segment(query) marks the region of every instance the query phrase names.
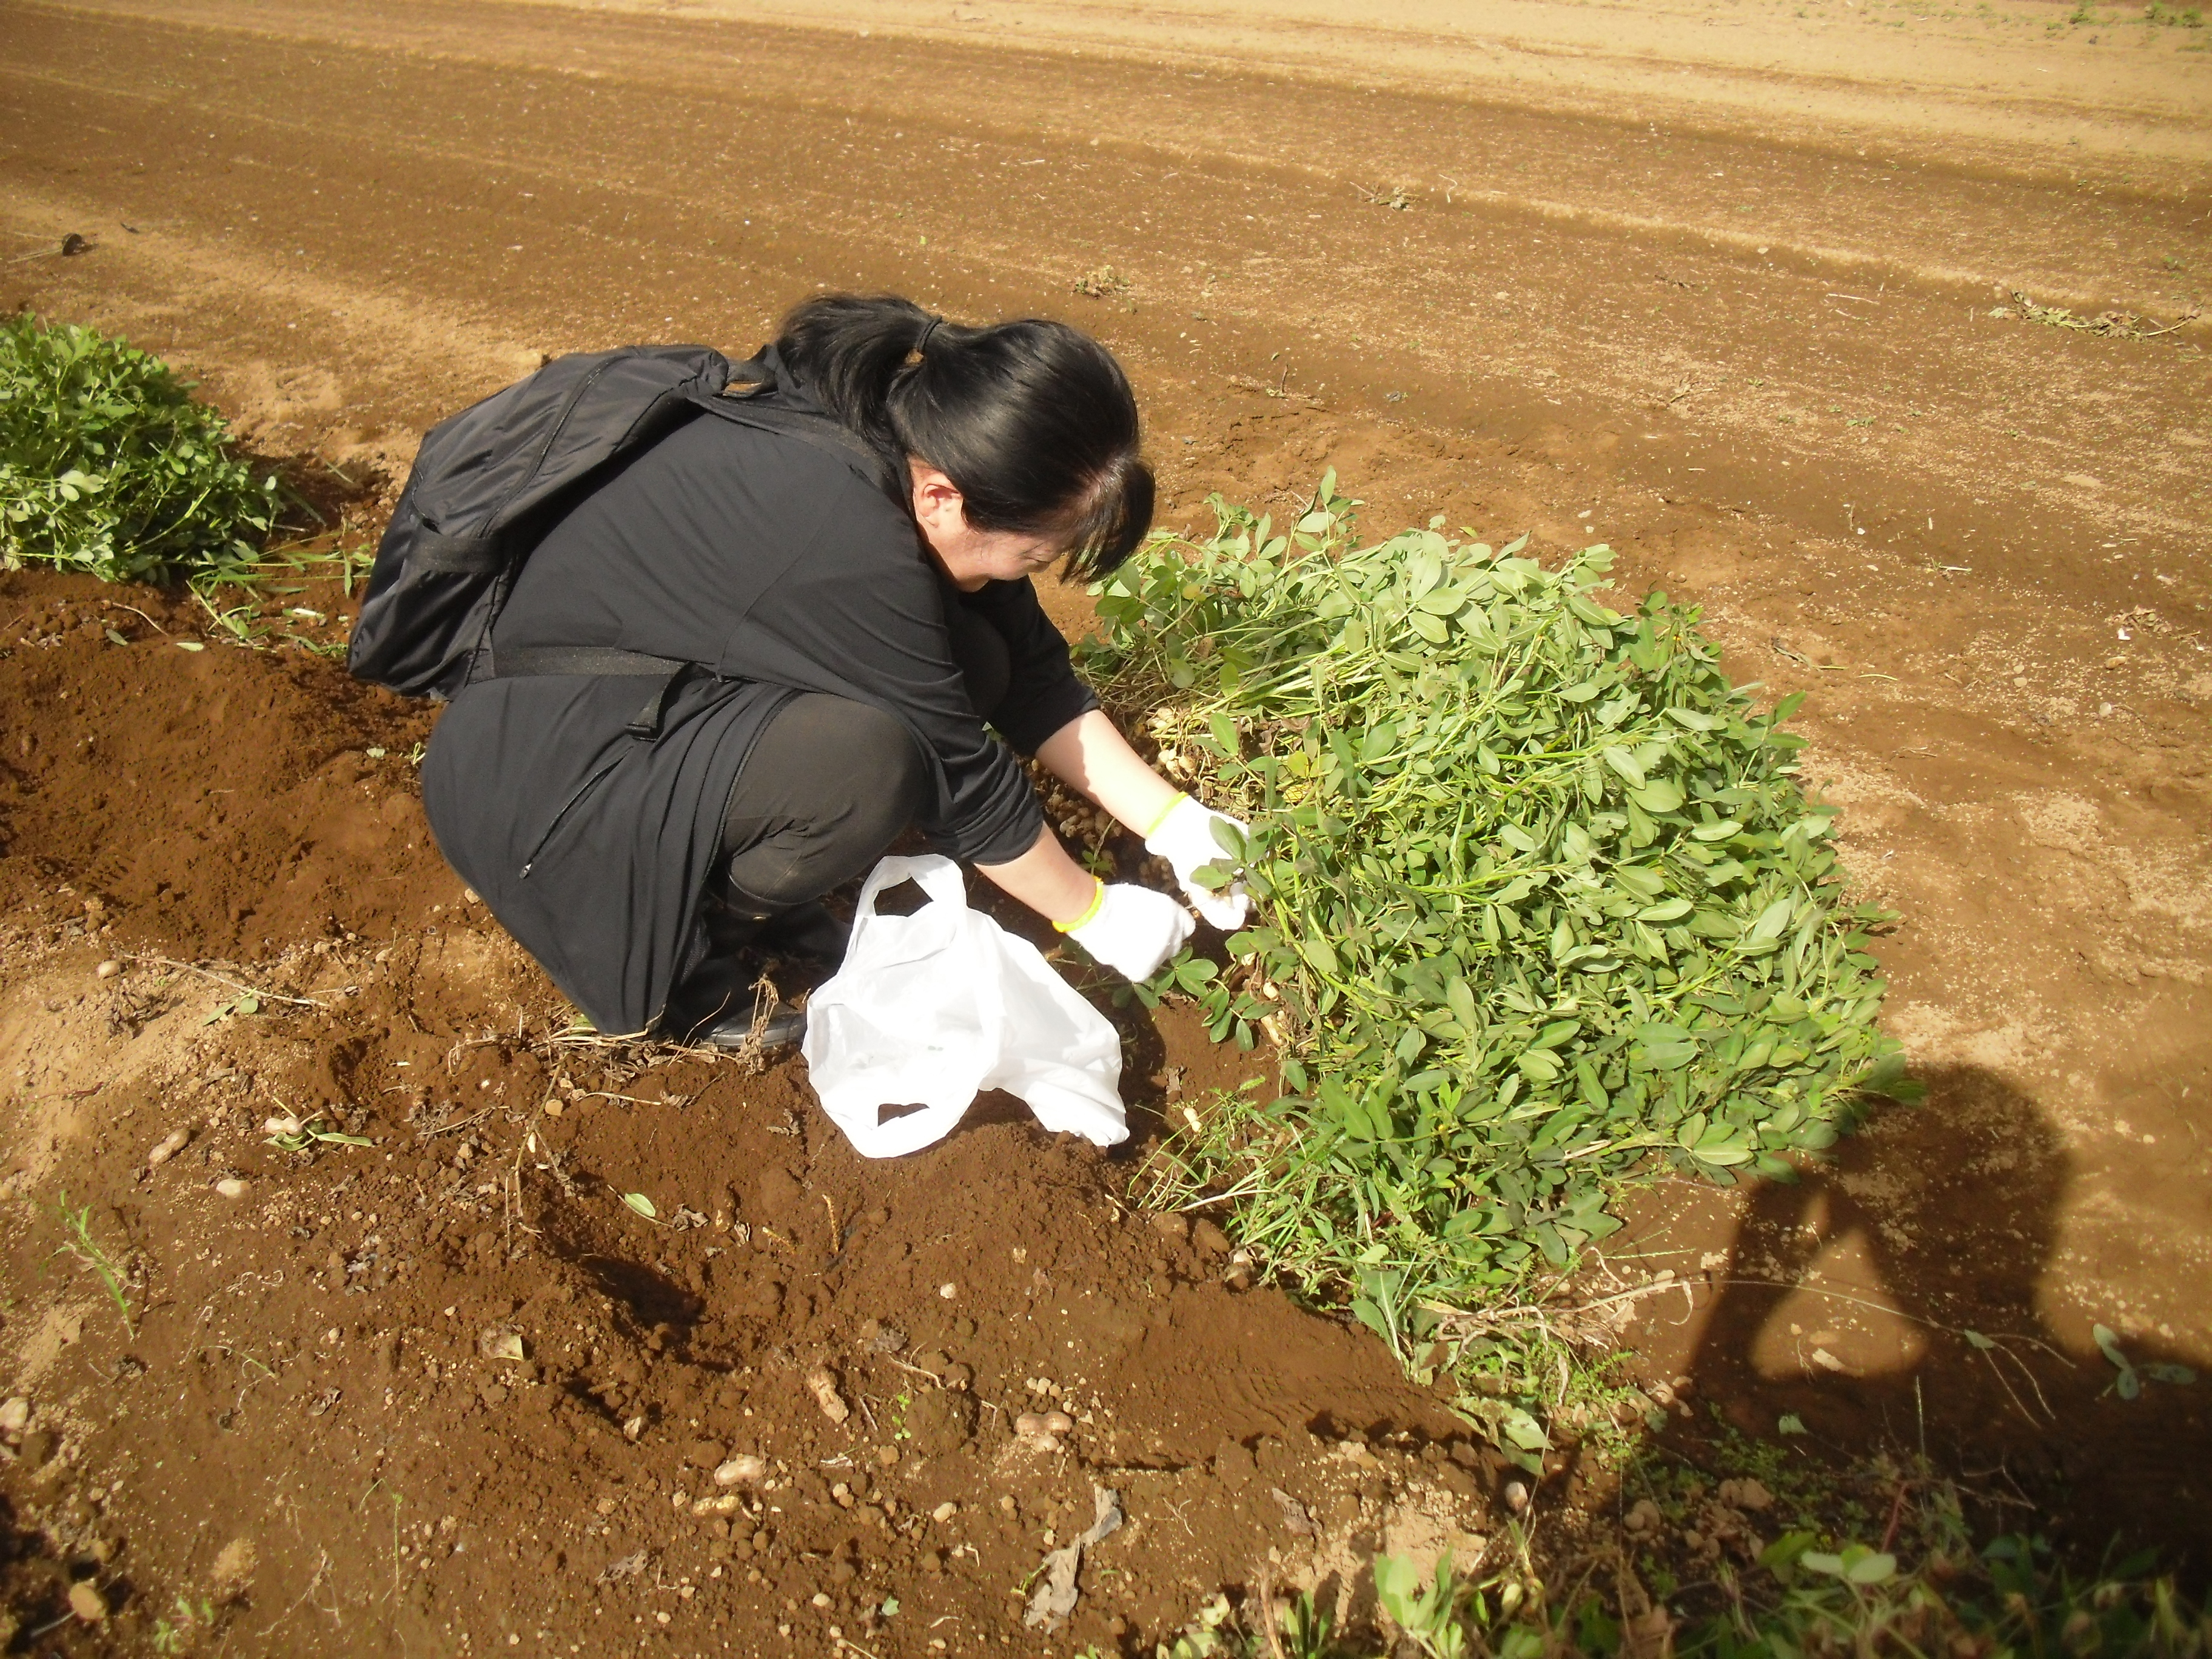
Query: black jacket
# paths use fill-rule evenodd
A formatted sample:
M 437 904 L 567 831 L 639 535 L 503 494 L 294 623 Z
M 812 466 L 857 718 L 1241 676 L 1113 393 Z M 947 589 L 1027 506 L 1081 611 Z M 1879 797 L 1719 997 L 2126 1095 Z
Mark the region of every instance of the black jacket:
M 937 571 L 906 508 L 853 465 L 798 440 L 702 416 L 636 457 L 565 516 L 534 550 L 498 621 L 494 652 L 538 646 L 605 646 L 698 663 L 708 672 L 678 686 L 653 740 L 629 736 L 642 690 L 637 679 L 560 676 L 489 680 L 465 689 L 443 714 L 422 769 L 425 811 L 446 857 L 599 1030 L 641 1032 L 658 1019 L 676 982 L 704 951 L 697 915 L 727 800 L 754 739 L 794 690 L 830 692 L 884 708 L 906 722 L 933 764 L 935 800 L 921 826 L 938 848 L 963 861 L 1004 863 L 1027 851 L 1044 829 L 1040 805 L 1013 755 L 982 729 L 948 644 L 945 606 L 961 604 L 1007 639 L 1012 679 L 994 724 L 1025 754 L 1096 703 L 1026 580 L 961 595 Z

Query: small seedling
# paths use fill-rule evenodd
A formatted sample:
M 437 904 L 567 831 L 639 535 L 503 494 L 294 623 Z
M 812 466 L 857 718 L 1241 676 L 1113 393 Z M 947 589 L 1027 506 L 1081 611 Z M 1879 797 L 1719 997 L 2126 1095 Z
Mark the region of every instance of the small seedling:
M 1378 1554 L 1373 1562 L 1376 1601 L 1393 1622 L 1431 1659 L 1458 1659 L 1474 1651 L 1460 1613 L 1471 1590 L 1453 1573 L 1449 1550 L 1438 1557 L 1432 1582 L 1425 1583 L 1410 1558 Z
M 375 1144 L 370 1138 L 342 1133 L 319 1121 L 300 1123 L 296 1129 L 276 1128 L 266 1139 L 265 1143 L 291 1152 L 307 1152 L 318 1144 L 343 1145 L 367 1147 Z
M 2196 1382 L 2196 1371 L 2185 1365 L 2160 1362 L 2136 1365 L 2119 1346 L 2117 1334 L 2101 1323 L 2093 1326 L 2093 1339 L 2117 1373 L 2111 1389 L 2124 1401 L 2131 1401 L 2140 1396 L 2144 1379 L 2175 1386 L 2190 1386 Z
M 53 1255 L 67 1254 L 94 1273 L 112 1301 L 130 1337 L 137 1334 L 127 1297 L 124 1272 L 92 1235 L 90 1222 L 92 1206 L 88 1203 L 72 1210 L 66 1189 L 62 1190 L 57 1212 L 67 1236 Z
M 161 1655 L 183 1654 L 191 1647 L 197 1631 L 213 1628 L 216 1615 L 212 1600 L 204 1595 L 195 1603 L 188 1595 L 178 1594 L 173 1606 L 174 1621 L 166 1617 L 157 1617 L 153 1635 L 153 1650 Z
M 203 1025 L 212 1025 L 231 1016 L 247 1016 L 259 1013 L 262 1009 L 261 999 L 254 994 L 247 993 L 220 1004 L 201 1021 Z

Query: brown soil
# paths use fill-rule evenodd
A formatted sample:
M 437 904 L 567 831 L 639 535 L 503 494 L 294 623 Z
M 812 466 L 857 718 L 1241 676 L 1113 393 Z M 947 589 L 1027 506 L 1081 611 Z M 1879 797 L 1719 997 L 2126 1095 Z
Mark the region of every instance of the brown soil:
M 100 1584 L 127 1640 L 144 1641 L 178 1593 L 213 1597 L 229 1650 L 363 1653 L 532 1643 L 753 1652 L 842 1629 L 884 1654 L 1021 1631 L 1011 1589 L 1091 1519 L 1092 1480 L 1119 1492 L 1131 1522 L 1096 1559 L 1069 1640 L 1171 1630 L 1217 1585 L 1336 1571 L 1359 1526 L 1436 1547 L 1480 1525 L 1497 1463 L 1373 1344 L 1267 1291 L 1229 1289 L 1218 1232 L 1163 1228 L 1121 1201 L 1134 1162 L 1043 1136 L 1012 1101 L 984 1102 L 951 1142 L 905 1161 L 866 1164 L 810 1108 L 800 1066 L 648 1060 L 564 1036 L 570 1012 L 434 856 L 405 756 L 428 719 L 307 653 L 205 643 L 185 607 L 76 579 L 13 574 L 0 592 L 27 619 L 0 640 L 8 707 L 40 714 L 12 728 L 4 954 L 12 999 L 0 1050 L 17 1110 L 7 1187 L 29 1224 L 10 1229 L 12 1389 L 34 1403 L 9 1489 L 46 1565 L 14 1587 L 24 1629 L 61 1615 L 69 1571 Z M 1201 1035 L 1176 1020 L 1133 1033 L 1131 1094 L 1149 1140 L 1169 1097 L 1231 1079 Z M 126 1277 L 127 1325 L 83 1256 L 57 1257 L 64 1193 Z M 293 1153 L 270 1143 L 264 1120 L 281 1113 L 365 1139 Z M 770 1460 L 769 1483 L 720 1506 L 712 1470 L 745 1452 Z M 1027 1448 L 1012 1425 L 1030 1408 L 1073 1418 L 1058 1445 Z M 808 1384 L 823 1365 L 850 1415 L 832 1423 Z M 1328 1528 L 1287 1530 L 1277 1487 Z M 235 1537 L 256 1564 L 249 1578 L 217 1563 Z M 117 604 L 137 634 L 118 648 L 104 631 Z M 520 1358 L 487 1353 L 492 1329 L 520 1338 Z
M 1500 9 L 1479 38 L 1453 9 L 963 8 L 596 9 L 487 4 L 6 3 L 0 127 L 0 301 L 121 331 L 188 366 L 259 447 L 393 480 L 422 426 L 558 350 L 640 337 L 751 346 L 777 309 L 817 283 L 901 288 L 961 317 L 1045 310 L 1098 328 L 1136 375 L 1175 520 L 1215 489 L 1281 509 L 1333 463 L 1384 529 L 1436 512 L 1551 552 L 1600 538 L 1622 550 L 1622 584 L 1695 598 L 1740 678 L 1814 693 L 1802 723 L 1856 879 L 1907 916 L 1884 947 L 1893 1026 L 1935 1085 L 1796 1189 L 1660 1188 L 1607 1259 L 1628 1282 L 1670 1273 L 1625 1337 L 1647 1368 L 1761 1434 L 1792 1414 L 1820 1449 L 1915 1444 L 2014 1488 L 2018 1521 L 2094 1548 L 2117 1527 L 2204 1566 L 2209 1389 L 2160 1383 L 2123 1402 L 2087 1332 L 2101 1321 L 2139 1361 L 2212 1361 L 2212 963 L 2207 416 L 2203 33 L 2006 0 L 1965 17 L 1869 5 Z M 1128 1029 L 1139 1146 L 1113 1158 L 1047 1140 L 1000 1102 L 931 1154 L 862 1165 L 811 1112 L 794 1070 L 647 1064 L 561 1040 L 566 1012 L 434 857 L 406 759 L 429 721 L 299 648 L 242 651 L 167 597 L 17 574 L 0 580 L 0 905 L 5 1364 L 33 1413 L 3 1473 L 22 1629 L 62 1618 L 72 1576 L 112 1607 L 105 1631 L 58 1626 L 37 1649 L 143 1650 L 206 1597 L 228 1652 L 777 1651 L 855 1643 L 870 1654 L 1150 1647 L 1218 1586 L 1315 1581 L 1352 1596 L 1362 1552 L 1498 1534 L 1495 1466 L 1370 1344 L 1127 1213 L 1130 1173 L 1163 1109 L 1239 1075 L 1176 1010 Z M 1012 1589 L 1090 1518 L 1093 1481 L 1119 1490 L 1131 1524 L 1099 1547 L 1068 1632 L 1025 1631 Z M 701 1514 L 702 1446 L 767 1455 L 775 1486 Z M 2009 294 L 2146 317 L 2158 338 L 2102 337 L 2026 321 Z M 130 1276 L 128 1329 L 60 1224 L 63 1191 Z M 1054 1399 L 1077 1421 L 1058 1454 L 1020 1452 L 1007 1419 Z M 280 1109 L 371 1140 L 286 1154 L 261 1133 Z M 310 641 L 337 637 L 347 596 L 325 585 L 291 597 Z M 1617 1490 L 1577 1476 L 1539 1493 L 1539 1519 Z M 832 1426 L 804 1382 L 821 1364 L 852 1410 Z M 483 1356 L 488 1328 L 520 1336 L 521 1361 Z

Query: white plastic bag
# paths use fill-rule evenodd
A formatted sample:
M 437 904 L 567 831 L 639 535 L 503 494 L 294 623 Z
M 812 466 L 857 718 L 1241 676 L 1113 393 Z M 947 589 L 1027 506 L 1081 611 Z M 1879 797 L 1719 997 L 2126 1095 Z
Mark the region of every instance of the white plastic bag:
M 968 906 L 960 867 L 945 857 L 885 857 L 871 873 L 860 896 L 845 962 L 811 998 L 802 1051 L 824 1109 L 862 1155 L 890 1158 L 932 1145 L 951 1131 L 980 1091 L 1000 1089 L 1023 1099 L 1046 1129 L 1077 1133 L 1101 1146 L 1120 1143 L 1129 1133 L 1118 1090 L 1121 1047 L 1115 1028 L 1061 980 L 1036 948 Z M 909 878 L 921 886 L 930 902 L 909 916 L 877 914 L 878 894 Z M 922 1109 L 879 1121 L 883 1108 L 918 1106 Z

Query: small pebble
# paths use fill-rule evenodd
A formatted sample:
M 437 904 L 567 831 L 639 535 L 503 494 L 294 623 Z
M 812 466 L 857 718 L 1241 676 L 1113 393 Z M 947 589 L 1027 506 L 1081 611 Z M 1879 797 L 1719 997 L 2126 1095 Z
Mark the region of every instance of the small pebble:
M 1515 1480 L 1508 1483 L 1504 1489 L 1504 1497 L 1509 1508 L 1515 1513 L 1520 1513 L 1527 1509 L 1529 1499 L 1528 1489 L 1523 1482 Z
M 959 1511 L 957 1503 L 949 1500 L 941 1503 L 932 1510 L 933 1521 L 942 1523 L 952 1518 Z
M 850 1415 L 850 1408 L 839 1394 L 835 1380 L 826 1368 L 817 1367 L 807 1372 L 805 1380 L 823 1414 L 834 1424 L 842 1425 Z
M 107 1605 L 95 1585 L 88 1581 L 81 1581 L 71 1585 L 67 1597 L 69 1607 L 77 1619 L 88 1625 L 103 1624 L 108 1615 Z
M 757 1454 L 744 1453 L 732 1456 L 714 1468 L 712 1476 L 716 1484 L 724 1487 L 757 1484 L 764 1479 L 767 1470 L 766 1460 Z
M 224 1198 L 235 1200 L 245 1195 L 248 1188 L 246 1181 L 236 1177 L 226 1177 L 215 1182 L 215 1191 Z
M 122 970 L 122 963 L 118 960 L 112 958 L 101 961 L 94 969 L 97 978 L 106 979 L 117 976 Z
M 24 1395 L 15 1395 L 0 1404 L 0 1431 L 11 1435 L 21 1433 L 28 1425 L 31 1410 L 30 1401 Z
M 941 1298 L 950 1300 L 955 1297 L 957 1292 L 957 1286 L 953 1282 L 947 1282 L 939 1285 L 938 1293 Z

